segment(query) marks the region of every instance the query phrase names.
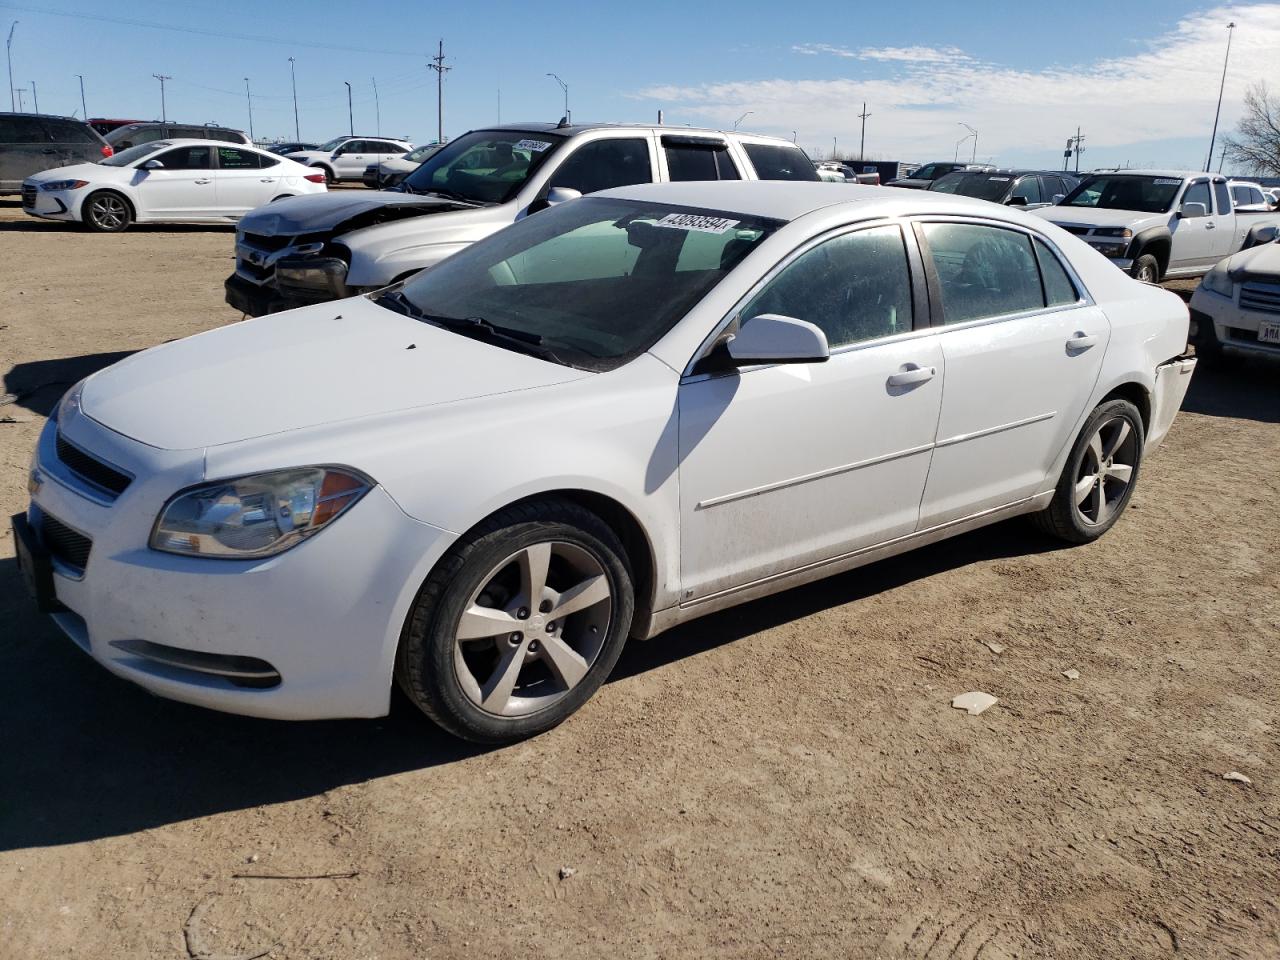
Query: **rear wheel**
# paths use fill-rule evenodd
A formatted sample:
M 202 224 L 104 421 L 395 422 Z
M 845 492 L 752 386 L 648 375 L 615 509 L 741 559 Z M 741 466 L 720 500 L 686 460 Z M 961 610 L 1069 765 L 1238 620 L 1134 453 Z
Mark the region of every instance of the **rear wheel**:
M 82 219 L 88 229 L 95 232 L 120 232 L 128 228 L 132 220 L 132 211 L 124 197 L 111 191 L 96 191 L 86 198 L 82 210 Z
M 1145 433 L 1140 413 L 1130 401 L 1118 399 L 1100 404 L 1088 419 L 1069 456 L 1049 507 L 1032 517 L 1043 531 L 1072 543 L 1087 543 L 1099 538 L 1116 523 L 1132 496 L 1138 476 L 1145 440 Z
M 1142 254 L 1133 264 L 1131 274 L 1134 278 L 1140 281 L 1153 284 L 1160 283 L 1160 265 L 1155 256 L 1150 254 Z
M 633 587 L 623 548 L 612 530 L 593 514 L 569 502 L 555 500 L 521 505 L 504 510 L 455 545 L 424 583 L 407 622 L 397 655 L 396 678 L 406 695 L 435 722 L 457 736 L 481 743 L 511 742 L 551 729 L 576 711 L 604 682 L 622 651 L 634 611 Z
M 335 181 L 335 175 L 333 169 L 323 164 L 318 164 L 314 166 L 324 173 L 326 185 L 332 185 Z

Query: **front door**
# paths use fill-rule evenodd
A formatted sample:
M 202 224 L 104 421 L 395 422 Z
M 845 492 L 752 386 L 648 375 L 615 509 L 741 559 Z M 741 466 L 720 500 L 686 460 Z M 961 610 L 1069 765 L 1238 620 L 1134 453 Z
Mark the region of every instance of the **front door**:
M 337 154 L 334 160 L 335 172 L 340 179 L 358 179 L 362 177 L 365 169 L 370 163 L 369 157 L 373 155 L 366 150 L 365 140 L 351 140 L 342 145 L 341 152 Z
M 738 314 L 743 323 L 768 312 L 815 322 L 826 334 L 833 354 L 826 363 L 764 366 L 686 378 L 679 390 L 682 600 L 689 601 L 826 560 L 912 532 L 916 526 L 943 394 L 943 359 L 936 335 L 910 336 L 918 312 L 904 236 L 897 224 L 848 232 L 808 247 L 773 276 Z
M 141 201 L 140 216 L 182 219 L 204 219 L 218 216 L 212 149 L 207 145 L 176 147 L 147 157 L 145 162 L 157 160 L 164 165 L 160 168 L 149 169 L 139 166 L 137 188 Z
M 1171 253 L 1168 273 L 1193 272 L 1212 266 L 1215 261 L 1213 256 L 1216 235 L 1220 230 L 1220 219 L 1215 216 L 1212 196 L 1208 179 L 1197 181 L 1188 186 L 1173 215 Z M 1183 218 L 1178 215 L 1178 209 L 1187 203 L 1203 203 L 1209 216 L 1197 218 Z
M 1099 375 L 1111 328 L 1103 312 L 1084 299 L 1053 250 L 1043 241 L 1017 229 L 974 223 L 921 223 L 918 228 L 935 268 L 940 311 L 934 314 L 946 369 L 946 388 L 928 482 L 921 507 L 920 526 L 925 529 L 1023 500 L 1042 487 L 1062 449 L 1072 442 Z

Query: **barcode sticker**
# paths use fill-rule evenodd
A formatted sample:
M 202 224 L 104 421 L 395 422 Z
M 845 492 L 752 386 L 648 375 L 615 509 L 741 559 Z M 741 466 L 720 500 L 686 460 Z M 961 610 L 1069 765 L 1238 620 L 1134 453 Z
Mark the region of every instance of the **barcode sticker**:
M 551 146 L 550 142 L 528 139 L 523 139 L 512 146 L 514 150 L 527 150 L 533 152 L 543 152 Z
M 653 224 L 657 227 L 707 233 L 719 235 L 724 233 L 738 225 L 740 221 L 723 218 L 690 214 L 670 214 Z

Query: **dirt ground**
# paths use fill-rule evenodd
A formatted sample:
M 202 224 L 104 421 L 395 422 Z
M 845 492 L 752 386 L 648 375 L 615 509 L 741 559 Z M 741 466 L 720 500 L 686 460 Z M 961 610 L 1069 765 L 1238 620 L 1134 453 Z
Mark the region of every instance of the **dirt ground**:
M 8 525 L 0 536 L 0 958 L 95 958 L 795 957 L 1025 958 L 1280 957 L 1280 367 L 1252 364 L 1227 372 L 1200 370 L 1168 442 L 1147 464 L 1129 514 L 1097 545 L 1063 550 L 1015 521 L 697 622 L 626 651 L 615 676 L 574 720 L 515 748 L 479 750 L 447 738 L 400 701 L 386 720 L 289 724 L 235 718 L 159 700 L 108 675 L 73 646 L 22 596 Z M 231 228 L 144 228 L 102 237 L 32 220 L 0 200 L 0 391 L 21 395 L 1 410 L 0 462 L 0 506 L 6 516 L 25 507 L 26 464 L 45 415 L 67 384 L 121 354 L 236 320 L 220 289 L 231 268 Z M 949 707 L 951 697 L 984 689 L 1001 702 L 977 718 Z

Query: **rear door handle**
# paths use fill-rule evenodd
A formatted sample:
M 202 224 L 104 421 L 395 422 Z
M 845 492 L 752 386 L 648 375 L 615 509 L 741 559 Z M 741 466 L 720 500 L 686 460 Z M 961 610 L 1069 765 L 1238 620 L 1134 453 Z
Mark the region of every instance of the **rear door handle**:
M 275 182 L 275 178 L 261 178 L 260 182 L 267 183 L 271 183 Z
M 1068 351 L 1084 351 L 1094 346 L 1098 341 L 1097 336 L 1085 334 L 1083 331 L 1077 331 L 1071 338 L 1066 341 L 1066 347 Z
M 936 376 L 936 367 L 923 367 L 913 363 L 906 363 L 901 371 L 888 377 L 886 386 L 893 387 L 899 387 L 913 385 L 929 381 Z
M 198 185 L 204 185 L 209 183 L 212 181 L 209 179 L 199 179 L 192 181 Z
M 1211 230 L 1216 229 L 1216 224 L 1211 221 L 1207 222 L 1205 227 L 1207 230 Z

